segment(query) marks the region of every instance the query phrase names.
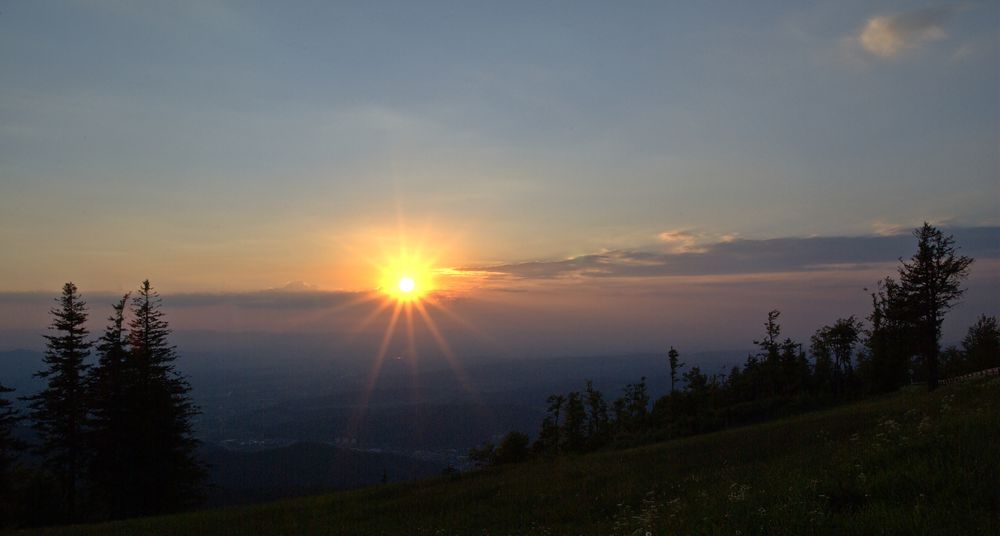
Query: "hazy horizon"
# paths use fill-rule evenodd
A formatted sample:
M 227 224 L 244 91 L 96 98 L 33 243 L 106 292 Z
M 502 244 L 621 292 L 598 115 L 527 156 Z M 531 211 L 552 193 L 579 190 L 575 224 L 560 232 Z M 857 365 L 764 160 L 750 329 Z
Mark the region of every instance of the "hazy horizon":
M 619 251 L 569 260 L 468 268 L 483 282 L 477 288 L 448 291 L 447 284 L 427 297 L 424 310 L 453 352 L 469 357 L 539 357 L 663 352 L 670 344 L 688 352 L 749 349 L 760 336 L 768 310 L 780 309 L 784 335 L 805 343 L 816 328 L 852 314 L 862 320 L 870 313 L 872 292 L 883 277 L 895 276 L 900 257 L 908 256 L 915 245 L 909 232 L 891 235 L 855 237 L 821 237 L 760 241 L 738 240 L 711 245 L 694 252 L 652 254 L 647 251 Z M 244 345 L 243 337 L 255 333 L 279 354 L 282 342 L 308 349 L 309 356 L 375 355 L 383 343 L 389 355 L 438 355 L 443 351 L 421 314 L 413 313 L 413 328 L 392 330 L 386 339 L 393 312 L 376 288 L 363 291 L 326 291 L 295 281 L 285 286 L 254 291 L 162 293 L 167 318 L 192 352 L 237 353 Z M 944 342 L 957 343 L 980 314 L 1000 314 L 1000 227 L 952 228 L 962 252 L 975 258 L 965 296 L 945 320 Z M 0 292 L 0 350 L 41 347 L 56 291 Z M 90 328 L 96 333 L 103 328 L 113 302 L 129 289 L 112 291 L 80 289 L 90 308 Z M 735 257 L 740 260 L 736 266 L 726 264 Z M 235 347 L 228 352 L 221 349 L 227 343 Z

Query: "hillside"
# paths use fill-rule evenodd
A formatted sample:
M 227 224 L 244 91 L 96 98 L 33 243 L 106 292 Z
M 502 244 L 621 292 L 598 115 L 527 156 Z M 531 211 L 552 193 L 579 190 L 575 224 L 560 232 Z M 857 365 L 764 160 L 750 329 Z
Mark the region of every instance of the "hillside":
M 204 447 L 200 457 L 209 467 L 210 487 L 207 502 L 209 506 L 223 506 L 261 502 L 294 496 L 311 495 L 344 489 L 353 489 L 380 483 L 384 477 L 389 483 L 439 475 L 444 465 L 395 454 L 353 450 L 317 443 L 298 442 L 288 446 L 256 451 L 230 451 L 216 447 Z
M 1000 490 L 1000 379 L 946 386 L 931 394 L 914 389 L 784 420 L 636 448 L 513 466 L 452 478 L 444 477 L 266 504 L 98 525 L 42 530 L 22 534 L 72 535 L 123 534 L 644 534 L 742 533 L 747 534 L 997 534 Z

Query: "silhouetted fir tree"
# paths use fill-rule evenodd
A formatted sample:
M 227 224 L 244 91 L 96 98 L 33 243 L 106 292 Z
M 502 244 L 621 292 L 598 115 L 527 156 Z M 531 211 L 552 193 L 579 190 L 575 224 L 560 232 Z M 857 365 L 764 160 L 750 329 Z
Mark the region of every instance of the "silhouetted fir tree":
M 17 453 L 25 446 L 13 436 L 14 428 L 21 418 L 17 411 L 13 408 L 11 401 L 5 396 L 15 391 L 0 384 L 0 527 L 4 526 L 4 521 L 9 515 L 11 499 L 10 495 L 11 473 Z
M 854 374 L 854 366 L 853 359 L 855 352 L 855 348 L 859 342 L 863 325 L 852 315 L 846 318 L 840 318 L 831 326 L 823 326 L 813 335 L 811 349 L 816 359 L 816 375 L 827 374 L 823 368 L 832 363 L 832 388 L 835 393 L 843 393 Z
M 810 353 L 813 358 L 813 380 L 812 387 L 816 390 L 822 392 L 836 392 L 835 368 L 832 349 L 830 348 L 829 337 L 829 326 L 823 326 L 812 335 L 810 341 Z
M 581 395 L 577 392 L 571 392 L 566 396 L 565 411 L 565 416 L 563 423 L 561 437 L 561 450 L 572 451 L 579 451 L 583 449 L 585 445 L 585 440 L 586 412 Z
M 928 389 L 933 390 L 937 387 L 939 379 L 938 360 L 940 349 L 941 326 L 945 315 L 964 293 L 961 283 L 968 275 L 973 259 L 957 254 L 953 237 L 944 235 L 941 231 L 925 222 L 922 227 L 913 232 L 918 241 L 918 251 L 899 268 L 900 288 L 912 313 L 916 335 L 917 348 L 926 369 Z
M 198 441 L 192 436 L 191 419 L 199 412 L 189 398 L 190 384 L 175 370 L 176 350 L 167 340 L 171 332 L 160 308 L 162 301 L 146 279 L 132 299 L 132 316 L 128 331 L 129 350 L 126 365 L 128 407 L 130 415 L 130 431 L 134 436 L 129 445 L 131 478 L 124 495 L 128 501 L 125 510 L 130 514 L 150 514 L 173 511 L 192 505 L 201 499 L 204 470 L 194 456 Z
M 763 396 L 773 396 L 783 391 L 782 369 L 780 361 L 781 355 L 778 339 L 781 331 L 780 325 L 776 322 L 781 313 L 775 309 L 768 313 L 768 319 L 765 325 L 765 338 L 753 341 L 760 349 L 757 355 L 758 359 L 757 374 L 759 375 L 756 383 L 758 388 L 763 389 Z
M 26 399 L 29 403 L 31 419 L 39 440 L 38 452 L 42 457 L 43 465 L 58 481 L 64 511 L 58 514 L 65 519 L 76 519 L 79 490 L 87 461 L 85 439 L 88 413 L 85 380 L 88 367 L 85 361 L 93 344 L 87 340 L 88 332 L 84 325 L 87 319 L 86 304 L 82 301 L 74 284 L 70 282 L 64 285 L 62 295 L 56 300 L 60 306 L 49 311 L 53 318 L 50 328 L 56 334 L 44 336 L 47 342 L 43 361 L 47 367 L 34 375 L 46 381 L 46 387 L 39 393 Z
M 626 396 L 622 396 L 612 401 L 612 410 L 613 420 L 611 424 L 615 438 L 621 437 L 629 432 L 630 422 L 628 411 L 628 403 Z
M 1000 366 L 1000 330 L 996 316 L 981 315 L 975 324 L 969 328 L 967 333 L 961 344 L 963 349 L 965 365 L 963 372 L 972 372 Z
M 561 443 L 561 412 L 566 399 L 563 395 L 559 394 L 549 395 L 547 401 L 548 405 L 547 410 L 547 414 L 543 421 L 541 430 L 535 446 L 537 451 L 548 454 L 557 454 Z
M 117 518 L 128 514 L 131 472 L 135 469 L 131 459 L 130 444 L 134 440 L 136 424 L 132 418 L 135 408 L 131 407 L 130 395 L 135 396 L 137 379 L 135 369 L 130 367 L 127 334 L 124 325 L 124 315 L 129 294 L 125 294 L 113 307 L 113 313 L 106 328 L 97 345 L 98 363 L 89 371 L 88 388 L 90 395 L 91 429 L 88 443 L 92 453 L 89 475 L 90 485 L 95 504 L 100 506 L 103 512 L 95 512 L 95 516 Z
M 876 291 L 871 294 L 873 310 L 868 318 L 870 326 L 865 343 L 867 350 L 864 362 L 866 382 L 870 390 L 876 392 L 888 392 L 899 388 L 907 382 L 911 357 L 915 352 L 913 315 L 898 283 L 890 276 L 879 282 Z
M 742 400 L 756 400 L 763 397 L 765 393 L 765 385 L 764 368 L 761 362 L 755 354 L 748 354 L 743 366 L 741 377 L 740 388 L 740 392 L 738 398 Z
M 646 378 L 642 377 L 639 383 L 627 385 L 623 390 L 623 396 L 614 402 L 613 409 L 615 416 L 615 428 L 618 435 L 634 433 L 644 426 L 649 409 L 650 398 L 646 386 Z
M 802 391 L 809 382 L 809 365 L 800 344 L 790 338 L 786 338 L 779 346 L 779 365 L 780 369 L 779 384 L 779 393 L 786 395 L 791 395 Z
M 607 441 L 609 421 L 607 405 L 603 398 L 602 393 L 594 388 L 591 380 L 587 380 L 585 386 L 585 396 L 587 408 L 587 432 L 588 442 L 593 449 L 602 445 Z
M 647 417 L 650 400 L 646 383 L 646 378 L 642 377 L 639 383 L 630 385 L 628 399 L 629 403 L 628 408 L 629 414 L 633 421 L 640 422 Z
M 668 352 L 668 356 L 670 372 L 670 377 L 671 393 L 675 391 L 675 386 L 679 369 L 685 366 L 685 364 L 679 362 L 679 353 L 672 345 Z
M 683 375 L 685 382 L 685 394 L 690 398 L 703 399 L 708 393 L 709 380 L 706 374 L 701 372 L 700 367 L 695 366 Z

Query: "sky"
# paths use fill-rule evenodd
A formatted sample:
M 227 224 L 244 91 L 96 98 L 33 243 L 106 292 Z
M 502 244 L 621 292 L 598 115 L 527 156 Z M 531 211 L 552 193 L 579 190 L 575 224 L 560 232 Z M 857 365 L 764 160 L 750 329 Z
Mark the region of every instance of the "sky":
M 913 251 L 909 231 L 925 220 L 948 229 L 976 259 L 966 299 L 946 333 L 956 339 L 977 313 L 1000 313 L 997 261 L 1000 257 L 1000 2 L 699 2 L 684 6 L 663 2 L 141 2 L 82 1 L 0 3 L 0 332 L 44 328 L 46 301 L 69 279 L 91 296 L 101 319 L 113 298 L 148 277 L 165 294 L 180 330 L 352 332 L 368 311 L 332 305 L 384 286 L 385 267 L 409 257 L 434 274 L 438 300 L 461 318 L 448 333 L 476 329 L 521 351 L 589 352 L 655 348 L 673 339 L 695 347 L 734 346 L 756 334 L 769 309 L 781 308 L 799 337 L 843 314 L 867 314 L 869 288 Z

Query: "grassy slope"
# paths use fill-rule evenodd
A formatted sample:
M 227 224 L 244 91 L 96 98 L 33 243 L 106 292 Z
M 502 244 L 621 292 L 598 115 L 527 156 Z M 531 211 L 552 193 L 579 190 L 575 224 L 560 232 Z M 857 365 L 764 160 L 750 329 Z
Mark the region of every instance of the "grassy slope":
M 107 534 L 395 534 L 644 534 L 647 530 L 658 534 L 1000 534 L 996 519 L 1000 501 L 1000 378 L 989 381 L 945 387 L 932 394 L 910 390 L 838 408 L 774 422 L 637 448 L 514 466 L 451 479 L 443 478 L 252 506 L 106 524 L 45 530 L 37 534 L 72 535 Z

